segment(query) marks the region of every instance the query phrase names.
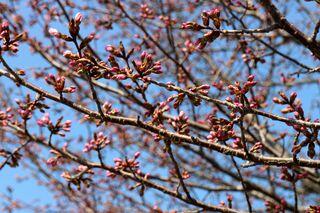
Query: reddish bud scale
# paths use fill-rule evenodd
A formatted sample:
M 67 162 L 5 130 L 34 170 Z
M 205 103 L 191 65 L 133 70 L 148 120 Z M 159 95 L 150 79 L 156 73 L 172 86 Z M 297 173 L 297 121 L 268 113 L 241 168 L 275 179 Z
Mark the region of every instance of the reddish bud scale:
M 182 29 L 187 29 L 195 31 L 199 31 L 203 29 L 204 29 L 204 27 L 200 25 L 195 22 L 185 22 L 187 23 L 182 23 L 181 28 Z

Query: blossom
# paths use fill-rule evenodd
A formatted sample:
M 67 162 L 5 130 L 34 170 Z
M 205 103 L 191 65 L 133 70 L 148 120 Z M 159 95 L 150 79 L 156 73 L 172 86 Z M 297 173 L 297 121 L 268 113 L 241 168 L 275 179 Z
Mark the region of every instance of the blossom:
M 58 30 L 54 28 L 49 28 L 48 33 L 49 31 L 49 34 L 53 36 L 58 37 L 60 34 Z
M 79 11 L 75 16 L 74 21 L 75 19 L 76 24 L 78 24 L 78 26 L 81 22 L 83 18 L 83 16 Z

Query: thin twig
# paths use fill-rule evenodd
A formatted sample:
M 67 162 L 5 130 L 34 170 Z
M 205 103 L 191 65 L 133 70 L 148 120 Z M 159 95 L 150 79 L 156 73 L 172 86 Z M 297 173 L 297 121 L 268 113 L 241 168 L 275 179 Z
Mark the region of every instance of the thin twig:
M 177 176 L 178 176 L 180 183 L 184 191 L 185 192 L 188 199 L 193 200 L 193 199 L 190 194 L 185 184 L 179 168 L 179 166 L 173 154 L 171 146 L 171 142 L 169 141 L 167 141 L 166 144 L 167 150 L 172 161 L 173 161 Z

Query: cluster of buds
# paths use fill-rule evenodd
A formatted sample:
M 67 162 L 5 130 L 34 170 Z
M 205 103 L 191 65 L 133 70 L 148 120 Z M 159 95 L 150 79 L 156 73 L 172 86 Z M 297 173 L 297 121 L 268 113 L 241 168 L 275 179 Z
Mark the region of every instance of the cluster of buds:
M 280 79 L 281 81 L 284 85 L 288 84 L 292 84 L 296 79 L 296 78 L 288 76 L 285 76 L 284 73 L 280 73 L 281 77 Z
M 182 23 L 182 24 L 180 28 L 186 30 L 201 31 L 199 30 L 205 29 L 205 27 L 195 22 L 186 22 Z
M 108 79 L 123 80 L 124 80 L 131 76 L 132 72 L 131 70 L 124 68 L 120 68 L 120 67 L 113 54 L 108 57 L 108 61 L 111 66 L 111 68 L 106 70 L 108 71 L 104 73 L 104 78 Z M 113 52 L 115 54 L 121 53 L 119 51 L 115 49 L 111 50 L 113 48 L 109 47 L 109 50 Z
M 193 53 L 196 49 L 196 47 L 193 42 L 189 39 L 187 39 L 184 43 L 184 47 L 182 48 L 182 52 L 183 51 L 189 54 Z
M 189 135 L 188 134 L 190 130 L 189 131 L 189 127 L 188 118 L 182 110 L 177 117 L 176 115 L 173 119 L 168 120 L 170 121 L 169 122 L 173 127 L 175 131 L 181 134 Z
M 120 67 L 118 63 L 113 55 L 110 55 L 108 58 L 108 60 L 111 66 L 110 72 L 106 72 L 104 77 L 108 79 L 110 78 L 118 80 L 124 80 L 128 78 L 128 72 L 125 71 L 128 71 L 124 69 L 120 69 Z M 112 76 L 111 74 L 112 72 Z
M 74 38 L 64 34 L 60 33 L 57 29 L 53 28 L 49 28 L 49 30 L 48 30 L 50 35 L 68 42 L 75 42 L 76 38 L 75 36 Z M 90 33 L 88 36 L 83 39 L 79 46 L 80 51 L 81 50 L 85 48 L 95 37 L 95 33 Z M 65 57 L 67 58 L 71 58 L 73 59 L 77 57 L 78 59 L 78 55 L 74 54 L 69 54 L 71 53 L 70 51 L 66 51 L 64 54 Z
M 297 94 L 296 92 L 292 92 L 290 95 L 290 97 L 287 97 L 284 92 L 279 92 L 280 98 L 276 97 L 273 98 L 273 102 L 277 104 L 283 105 L 287 105 L 288 106 L 280 111 L 285 114 L 290 113 L 294 113 L 295 118 L 304 120 L 304 111 L 301 106 L 301 101 L 297 99 Z
M 65 135 L 66 134 L 61 131 L 68 132 L 69 132 L 71 128 L 71 120 L 66 120 L 63 124 L 62 121 L 63 117 L 61 117 L 57 120 L 56 124 L 52 124 L 54 123 L 51 121 L 49 113 L 45 113 L 45 114 L 42 118 L 37 120 L 37 124 L 42 127 L 47 127 L 49 131 L 53 134 L 56 134 L 61 136 L 64 137 Z
M 304 147 L 308 145 L 308 150 L 307 154 L 310 158 L 314 158 L 315 154 L 315 142 L 317 141 L 318 135 L 318 131 L 317 129 L 313 129 L 309 130 L 306 126 L 287 122 L 286 124 L 293 127 L 297 132 L 301 132 L 306 138 L 299 144 L 294 145 L 292 149 L 293 154 L 297 154 L 301 151 L 302 147 Z M 301 105 L 301 101 L 296 99 L 297 95 L 297 93 L 296 92 L 292 92 L 288 98 L 283 92 L 279 92 L 280 98 L 276 97 L 273 98 L 273 102 L 277 104 L 284 105 L 288 105 L 283 109 L 280 111 L 283 113 L 293 113 L 296 119 L 308 121 L 310 121 L 310 118 L 305 118 L 304 115 L 304 111 Z M 314 122 L 319 122 L 319 120 L 315 120 Z
M 32 116 L 32 111 L 28 109 L 20 109 L 22 108 L 18 109 L 18 112 L 22 119 L 25 120 L 29 120 Z
M 182 103 L 183 102 L 186 95 L 183 93 L 179 93 L 179 94 L 175 96 L 171 96 L 171 98 L 176 98 L 176 99 L 173 105 L 176 110 Z M 197 100 L 198 105 L 199 105 L 201 101 L 199 98 L 195 98 L 193 99 Z
M 206 84 L 203 85 L 191 88 L 188 90 L 194 93 L 200 94 L 203 95 L 207 95 L 209 91 L 210 87 L 210 85 Z
M 74 18 L 71 19 L 69 23 L 69 32 L 70 36 L 63 34 L 56 29 L 54 28 L 49 28 L 48 32 L 49 32 L 50 35 L 68 42 L 75 42 L 76 44 L 76 40 L 80 30 L 80 25 L 82 21 L 83 17 L 81 13 L 77 13 Z M 86 47 L 95 37 L 95 33 L 92 33 L 83 39 L 79 46 L 79 48 L 80 50 Z
M 112 142 L 106 137 L 108 136 L 104 136 L 103 132 L 99 132 L 98 134 L 96 133 L 94 133 L 94 138 L 87 143 L 85 145 L 85 149 L 84 147 L 83 152 L 88 152 L 92 150 L 93 150 L 97 151 L 102 149 Z
M 206 85 L 201 85 L 196 87 L 190 88 L 189 91 L 195 94 L 203 95 L 207 95 L 209 91 L 210 87 L 209 85 L 205 84 Z M 185 93 L 179 93 L 178 95 L 173 98 L 177 98 L 176 99 L 173 105 L 175 107 L 173 108 L 178 108 L 182 103 L 183 102 L 186 95 Z M 191 101 L 193 105 L 198 106 L 199 106 L 201 102 L 201 98 L 200 98 L 195 95 L 188 95 L 189 100 Z
M 163 120 L 163 113 L 165 113 L 165 112 L 170 110 L 170 108 L 168 104 L 174 99 L 171 97 L 170 97 L 165 101 L 161 102 L 157 108 L 153 111 L 152 116 L 152 121 L 159 124 L 162 124 Z M 151 112 L 147 112 L 147 115 L 151 114 L 149 113 Z
M 225 141 L 231 138 L 234 138 L 235 136 L 235 132 L 233 129 L 233 122 L 220 118 L 222 119 L 220 119 L 213 117 L 211 119 L 210 117 L 210 122 L 212 131 L 210 131 L 210 133 L 207 137 L 208 141 L 212 143 L 219 141 Z
M 78 54 L 74 54 L 70 51 L 66 51 L 64 54 L 65 57 L 71 60 L 69 62 L 70 67 L 72 67 L 74 71 L 80 74 L 81 73 L 86 73 L 90 74 L 90 76 L 97 79 L 102 77 L 101 68 L 98 67 L 101 66 L 105 66 L 105 63 L 101 61 L 102 62 L 98 62 L 92 57 L 92 53 L 90 51 L 90 50 L 85 49 L 83 52 L 82 58 L 81 56 L 80 58 Z
M 281 173 L 280 177 L 282 180 L 286 180 L 286 181 L 294 183 L 301 179 L 307 178 L 308 174 L 307 172 L 301 173 L 299 173 L 295 172 L 295 174 L 291 174 L 289 173 L 288 168 L 284 167 L 281 168 Z
M 250 75 L 247 79 L 247 82 L 244 83 L 242 87 L 239 82 L 235 82 L 235 84 L 233 85 L 229 85 L 228 88 L 230 92 L 231 95 L 235 95 L 239 97 L 241 97 L 247 93 L 248 93 L 250 89 L 256 85 L 257 83 L 258 82 L 254 81 L 254 75 Z
M 244 107 L 243 100 L 239 97 L 236 96 L 233 100 L 231 97 L 227 97 L 226 100 L 228 102 L 233 104 L 238 108 L 243 109 Z M 238 111 L 236 110 L 238 109 L 229 108 L 234 112 Z M 250 105 L 250 107 L 252 106 L 254 105 Z
M 104 77 L 107 79 L 126 80 L 124 79 L 130 78 L 134 80 L 140 78 L 143 80 L 147 80 L 150 78 L 146 77 L 151 74 L 160 74 L 162 73 L 160 60 L 155 62 L 152 55 L 145 52 L 141 53 L 139 61 L 131 61 L 137 73 L 134 73 L 132 69 L 126 68 L 121 69 L 118 63 L 115 58 L 115 57 L 123 59 L 127 64 L 130 57 L 134 51 L 134 49 L 132 49 L 127 53 L 122 43 L 119 44 L 121 45 L 117 48 L 111 45 L 106 45 L 106 50 L 112 54 L 108 57 L 108 61 L 111 67 L 105 72 Z
M 212 43 L 215 40 L 220 36 L 220 31 L 215 30 L 211 30 L 213 31 L 210 31 L 206 33 L 205 33 L 203 37 L 197 39 L 194 45 L 199 49 L 201 50 L 205 48 L 205 47 L 208 43 Z
M 49 107 L 45 104 L 41 102 L 45 99 L 43 97 L 39 96 L 37 96 L 35 100 L 31 100 L 29 93 L 26 97 L 25 101 L 22 101 L 18 99 L 15 100 L 19 107 L 18 112 L 22 119 L 24 120 L 28 120 L 32 117 L 32 113 L 35 109 L 39 109 L 41 111 L 39 112 L 44 112 L 44 109 L 48 109 Z
M 258 142 L 256 143 L 250 148 L 249 152 L 252 153 L 260 153 L 260 152 L 263 147 L 263 146 L 262 142 Z
M 133 53 L 134 52 L 134 48 L 127 52 L 122 42 L 121 41 L 118 48 L 114 47 L 116 46 L 111 45 L 107 45 L 105 48 L 105 50 L 109 52 L 112 56 L 124 59 L 124 60 L 128 60 Z M 113 65 L 113 63 L 118 63 L 116 62 L 111 61 L 108 59 L 112 67 L 120 67 L 116 64 Z
M 308 149 L 307 154 L 310 158 L 314 158 L 315 154 L 316 154 L 315 149 L 315 142 L 317 142 L 317 139 L 318 133 L 316 130 L 313 135 L 309 135 L 299 144 L 294 145 L 291 151 L 296 155 L 301 151 L 302 147 L 304 147 L 308 145 Z M 302 133 L 308 132 L 310 134 L 309 131 L 306 131 Z
M 238 108 L 242 109 L 245 107 L 255 108 L 259 105 L 258 104 L 254 98 L 253 100 L 253 98 L 249 101 L 245 95 L 249 92 L 250 89 L 254 87 L 257 83 L 258 82 L 254 81 L 254 76 L 252 75 L 250 75 L 245 83 L 241 86 L 242 85 L 238 82 L 235 82 L 234 85 L 229 85 L 228 87 L 230 94 L 235 96 L 233 100 L 231 97 L 227 97 L 226 100 L 226 101 L 231 103 L 235 105 Z M 237 109 L 232 109 L 233 111 L 237 111 Z
M 250 67 L 257 68 L 257 66 L 259 62 L 263 64 L 266 62 L 264 58 L 261 57 L 259 53 L 255 53 L 251 48 L 248 47 L 247 46 L 243 52 L 245 52 L 242 55 L 242 60 L 250 66 Z
M 50 152 L 51 153 L 55 155 L 54 157 L 49 158 L 46 162 L 47 165 L 52 167 L 56 167 L 61 161 L 62 157 L 63 158 L 61 154 L 58 151 L 51 149 Z
M 163 15 L 159 16 L 159 18 L 165 25 L 166 26 L 171 26 L 177 23 L 177 20 L 176 19 L 172 19 L 172 17 L 166 16 L 161 16 Z
M 155 142 L 160 142 L 160 141 L 165 139 L 165 137 L 163 135 L 159 134 L 153 134 L 153 138 Z M 161 124 L 156 127 L 159 129 L 165 129 L 163 124 Z
M 285 200 L 283 199 L 281 199 L 280 204 L 276 204 L 272 202 L 267 200 L 264 204 L 265 204 L 267 212 L 272 212 L 276 213 L 285 212 L 285 208 L 287 204 Z
M 111 45 L 107 45 L 105 48 L 105 50 L 112 54 L 113 56 L 121 58 L 123 57 L 123 51 L 121 47 L 117 48 L 115 46 Z M 108 59 L 110 62 L 111 63 L 113 62 Z M 118 67 L 117 65 L 114 67 Z
M 184 179 L 189 179 L 191 176 L 188 171 L 184 170 L 185 171 L 181 172 L 182 179 L 186 180 Z M 179 177 L 177 173 L 176 169 L 171 169 L 169 172 L 171 175 L 172 176 L 176 178 L 177 178 Z
M 9 43 L 10 41 L 10 35 L 9 22 L 5 21 L 1 24 L 0 33 L 0 38 L 4 40 L 4 43 Z
M 249 98 L 248 99 L 248 103 L 250 103 L 250 107 L 253 108 L 264 108 L 268 106 L 267 100 L 266 95 L 267 97 L 267 93 L 266 90 L 262 89 L 255 91 L 255 95 L 254 95 Z
M 119 114 L 119 110 L 117 109 L 112 109 L 112 104 L 108 102 L 105 102 L 102 107 L 104 113 L 108 115 L 117 115 Z
M 219 82 L 213 82 L 212 85 L 214 87 L 220 91 L 225 91 L 225 88 L 224 83 L 221 79 Z
M 6 126 L 8 125 L 8 121 L 9 123 L 12 117 L 13 119 L 13 114 L 9 112 L 13 111 L 12 110 L 9 106 L 5 111 L 0 110 L 0 125 L 5 126 Z
M 115 167 L 113 167 L 117 170 L 124 170 L 132 172 L 133 171 L 137 173 L 138 174 L 142 173 L 141 172 L 139 169 L 139 162 L 136 160 L 139 158 L 140 154 L 140 152 L 137 152 L 133 155 L 135 156 L 131 159 L 126 159 L 124 160 L 120 158 L 116 158 L 114 159 Z
M 133 76 L 134 78 L 139 77 L 143 77 L 151 74 L 152 73 L 157 74 L 161 74 L 162 73 L 160 60 L 155 62 L 154 61 L 152 54 L 148 54 L 147 52 L 142 52 L 140 56 L 140 61 L 134 61 L 132 62 L 135 68 L 138 73 L 137 76 Z
M 47 76 L 46 75 L 45 79 L 48 84 L 54 86 L 54 88 L 59 94 L 66 93 L 74 93 L 76 89 L 77 88 L 73 86 L 67 87 L 65 87 L 65 77 L 63 76 L 58 76 L 56 77 L 52 74 L 51 74 Z
M 232 144 L 232 147 L 235 149 L 242 149 L 243 147 L 243 143 L 242 143 L 240 138 L 238 137 L 236 138 L 235 138 Z
M 220 29 L 221 24 L 220 15 L 220 10 L 217 8 L 213 8 L 212 10 L 208 11 L 203 11 L 201 15 L 202 19 L 202 24 L 204 25 L 201 25 L 195 22 L 186 22 L 182 23 L 181 27 L 179 28 L 183 29 L 187 29 L 195 31 L 199 31 L 203 29 L 206 29 L 210 24 L 210 20 L 212 20 L 214 24 L 214 26 L 218 29 Z
M 182 29 L 186 29 L 196 31 L 200 31 L 204 29 L 211 29 L 210 31 L 205 33 L 202 37 L 197 39 L 194 45 L 199 49 L 203 49 L 208 43 L 211 43 L 220 36 L 220 31 L 219 31 L 221 24 L 220 14 L 220 10 L 218 8 L 214 8 L 211 10 L 202 12 L 201 16 L 202 18 L 202 22 L 203 26 L 195 22 L 188 22 L 182 23 L 181 28 Z M 214 25 L 216 29 L 209 27 L 210 24 L 210 20 L 212 20 Z
M 203 25 L 205 26 L 209 26 L 210 24 L 210 20 L 212 20 L 214 25 L 217 29 L 220 29 L 221 24 L 220 15 L 220 9 L 216 8 L 214 8 L 209 11 L 203 11 L 201 15 Z
M 146 4 L 142 4 L 140 7 L 140 17 L 144 19 L 154 19 L 155 17 L 154 11 Z
M 81 13 L 77 13 L 74 18 L 71 19 L 69 23 L 69 32 L 72 37 L 73 38 L 77 38 L 75 37 L 79 34 L 81 21 L 82 21 L 83 17 Z
M 265 63 L 265 59 L 260 56 L 261 55 L 263 54 L 259 53 L 258 53 L 248 46 L 248 42 L 244 40 L 241 40 L 239 44 L 239 50 L 242 50 L 243 53 L 242 56 L 243 61 L 251 67 L 256 68 L 258 63 Z
M 129 59 L 133 53 L 135 49 L 131 49 L 128 53 L 126 50 L 123 45 L 121 41 L 120 44 L 118 48 L 115 48 L 117 47 L 111 45 L 107 45 L 105 49 L 110 53 L 112 54 L 108 56 L 108 61 L 111 67 L 111 68 L 105 70 L 108 71 L 104 73 L 104 78 L 108 79 L 123 80 L 127 79 L 128 78 L 133 78 L 133 74 L 132 76 L 133 71 L 131 69 L 127 68 L 120 68 L 120 67 L 115 57 L 120 58 L 127 62 L 128 64 Z
M 0 26 L 0 39 L 4 40 L 3 41 L 3 45 L 1 46 L 1 50 L 4 51 L 10 51 L 14 53 L 16 53 L 18 50 L 19 42 L 17 41 L 21 40 L 24 34 L 22 33 L 14 37 L 15 38 L 11 40 L 10 35 L 11 33 L 9 27 L 9 23 L 6 21 L 4 21 Z
M 94 171 L 90 169 L 86 166 L 82 165 L 79 165 L 75 170 L 76 173 L 81 173 L 86 172 L 88 174 L 94 174 Z

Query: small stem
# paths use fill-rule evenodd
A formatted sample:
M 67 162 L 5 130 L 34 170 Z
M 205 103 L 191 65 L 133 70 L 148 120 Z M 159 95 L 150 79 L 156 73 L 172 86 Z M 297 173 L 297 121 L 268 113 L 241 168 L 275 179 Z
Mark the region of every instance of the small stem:
M 98 157 L 102 167 L 105 167 L 105 164 L 104 164 L 102 155 L 101 150 L 99 147 L 97 151 L 98 153 Z
M 186 194 L 186 195 L 189 200 L 193 200 L 193 199 L 190 194 L 183 180 L 183 178 L 180 171 L 179 166 L 177 162 L 174 157 L 171 146 L 171 142 L 167 142 L 166 147 L 167 145 L 169 156 L 170 154 L 170 157 L 174 164 L 176 172 L 180 181 L 180 183 L 183 189 Z
M 292 170 L 293 174 L 293 179 L 292 184 L 294 195 L 294 213 L 298 213 L 298 195 L 296 187 L 296 182 L 295 177 L 296 179 L 296 175 L 294 170 Z
M 85 74 L 89 83 L 92 96 L 92 97 L 95 102 L 100 115 L 101 115 L 102 119 L 106 122 L 107 121 L 107 117 L 105 116 L 101 107 L 101 103 L 100 102 L 96 91 L 93 84 L 89 71 L 87 72 L 86 70 Z M 81 49 L 80 48 L 77 41 L 76 36 L 75 38 L 74 36 L 73 41 L 76 47 L 80 58 L 82 57 Z
M 22 80 L 16 72 L 7 64 L 2 55 L 0 51 L 0 60 L 3 65 L 8 71 L 11 74 L 15 77 L 15 82 L 16 82 L 18 86 L 22 83 Z

